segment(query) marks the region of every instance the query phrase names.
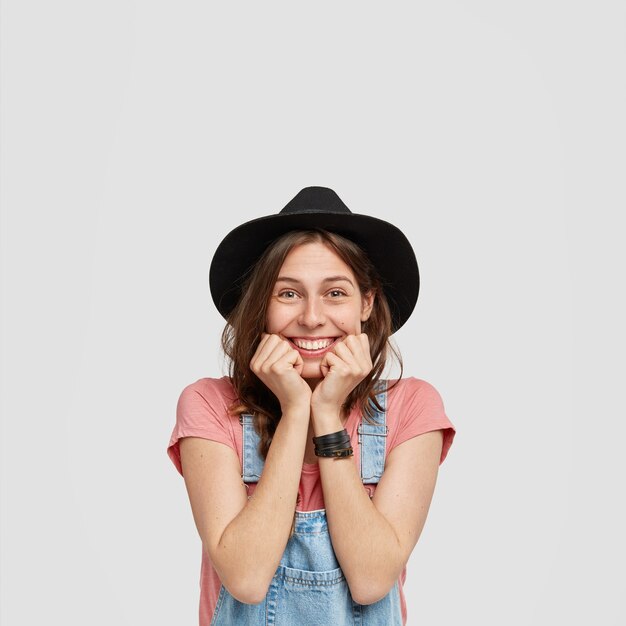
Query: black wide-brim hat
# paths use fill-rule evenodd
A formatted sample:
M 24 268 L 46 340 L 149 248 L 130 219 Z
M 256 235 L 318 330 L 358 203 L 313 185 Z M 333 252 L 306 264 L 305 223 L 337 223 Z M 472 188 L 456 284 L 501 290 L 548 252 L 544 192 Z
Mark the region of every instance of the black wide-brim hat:
M 388 222 L 371 216 L 353 213 L 332 189 L 312 185 L 301 190 L 279 213 L 251 220 L 235 228 L 220 243 L 212 259 L 209 275 L 209 284 L 213 300 L 219 312 L 226 320 L 240 298 L 243 279 L 273 241 L 290 231 L 320 228 L 340 235 L 354 242 L 362 248 L 378 271 L 391 311 L 393 332 L 397 331 L 409 318 L 417 301 L 420 282 L 417 261 L 412 247 L 407 238 L 401 230 Z

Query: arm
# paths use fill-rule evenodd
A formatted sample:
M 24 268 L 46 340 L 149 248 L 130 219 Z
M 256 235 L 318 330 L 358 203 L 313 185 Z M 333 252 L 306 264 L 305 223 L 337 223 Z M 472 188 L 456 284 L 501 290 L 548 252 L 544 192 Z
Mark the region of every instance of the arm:
M 202 542 L 223 584 L 235 598 L 246 603 L 258 603 L 264 598 L 284 552 L 291 531 L 309 424 L 311 390 L 300 374 L 303 362 L 298 352 L 279 336 L 263 333 L 250 364 L 251 370 L 274 392 L 280 403 L 282 414 L 273 437 L 259 482 L 252 497 L 248 500 L 241 478 L 239 460 L 232 449 L 215 442 L 191 438 L 189 443 L 181 443 L 181 461 L 195 520 Z
M 401 573 L 422 531 L 433 494 L 443 446 L 443 430 L 435 429 L 409 438 L 397 446 L 389 453 L 381 480 L 371 501 L 362 486 L 355 463 L 342 459 L 320 457 L 319 463 L 330 534 L 336 554 L 346 578 L 354 600 L 361 604 L 371 604 L 386 595 Z M 370 349 L 367 334 L 348 336 L 324 356 L 321 367 L 324 378 L 316 387 L 311 399 L 311 417 L 316 437 L 341 430 L 340 410 L 347 395 L 372 369 Z
M 423 529 L 435 487 L 443 439 L 441 430 L 435 430 L 412 438 L 394 448 L 388 456 L 384 473 L 371 500 L 361 482 L 356 465 L 349 457 L 341 459 L 319 457 L 320 471 L 330 533 L 335 553 L 345 575 L 354 600 L 360 604 L 371 604 L 385 596 L 399 577 Z M 315 425 L 316 436 L 341 430 L 341 422 L 336 418 Z
M 179 441 L 184 477 L 198 533 L 223 584 L 234 597 L 243 603 L 258 603 L 264 598 L 272 578 L 278 566 L 290 535 L 302 466 L 309 420 L 309 407 L 302 409 L 293 408 L 284 413 L 278 425 L 268 453 L 263 472 L 253 495 L 249 501 L 241 477 L 239 459 L 232 449 L 220 443 L 195 437 L 185 437 Z

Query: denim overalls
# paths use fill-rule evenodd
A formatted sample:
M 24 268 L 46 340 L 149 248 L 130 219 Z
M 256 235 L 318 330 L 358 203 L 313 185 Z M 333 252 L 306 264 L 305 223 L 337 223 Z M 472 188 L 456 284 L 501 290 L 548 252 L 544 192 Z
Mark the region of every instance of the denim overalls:
M 263 625 L 284 626 L 326 626 L 330 624 L 341 626 L 402 626 L 398 580 L 385 597 L 373 604 L 361 605 L 353 601 L 345 578 L 334 553 L 328 528 L 325 509 L 305 512 L 296 511 L 293 531 L 264 600 L 257 604 L 240 603 L 222 585 L 218 597 L 211 626 L 259 626 Z M 358 431 L 358 442 L 360 446 L 360 476 L 364 484 L 378 483 L 384 469 L 387 430 L 385 413 L 375 410 L 376 425 L 366 422 L 362 416 Z M 243 469 L 242 478 L 245 483 L 258 483 L 265 462 L 258 453 L 259 436 L 255 432 L 252 415 L 242 414 L 240 418 L 243 430 Z M 377 399 L 382 407 L 386 407 L 386 381 L 380 381 Z M 355 462 L 342 459 L 333 462 Z

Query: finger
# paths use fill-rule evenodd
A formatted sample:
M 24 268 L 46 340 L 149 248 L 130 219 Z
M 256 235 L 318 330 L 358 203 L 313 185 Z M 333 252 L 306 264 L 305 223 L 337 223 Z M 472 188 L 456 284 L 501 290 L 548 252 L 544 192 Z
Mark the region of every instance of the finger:
M 356 338 L 359 348 L 363 358 L 362 362 L 368 365 L 370 370 L 372 366 L 372 361 L 371 348 L 368 335 L 364 333 L 360 333 Z
M 251 365 L 258 357 L 262 351 L 268 340 L 269 336 L 267 333 L 262 333 L 254 354 L 251 360 Z
M 346 337 L 345 344 L 350 351 L 355 362 L 360 370 L 366 370 L 365 374 L 371 370 L 371 356 L 368 343 L 367 342 L 367 337 L 365 337 L 365 346 L 363 339 L 359 336 L 349 335 L 351 336 Z M 344 354 L 339 351 L 338 353 Z
M 298 351 L 294 348 L 292 343 L 285 336 L 278 332 L 278 336 L 282 339 L 284 343 L 287 347 L 290 352 L 293 359 L 290 356 L 290 361 L 293 365 L 300 373 L 304 364 L 303 358 Z
M 365 376 L 370 372 L 372 367 L 371 358 L 368 347 L 364 349 L 362 337 L 358 336 L 347 336 L 345 343 L 345 348 L 340 348 L 337 352 L 346 362 L 350 364 L 354 373 L 360 376 Z M 345 351 L 346 349 L 350 351 L 349 356 Z
M 369 337 L 364 333 L 362 333 L 356 337 L 359 345 L 359 352 L 361 356 L 358 361 L 362 364 L 363 371 L 362 372 L 364 377 L 371 372 L 373 367 L 371 349 L 369 341 Z
M 328 360 L 328 355 L 333 353 L 329 351 L 329 352 L 325 353 L 320 364 L 320 369 L 322 373 L 323 376 L 325 377 L 330 369 L 330 364 Z
M 301 375 L 304 363 L 304 362 L 302 357 L 298 351 L 294 349 L 292 349 L 292 350 L 294 354 L 295 362 L 294 360 L 293 366 L 298 372 Z
M 298 351 L 294 349 L 288 341 L 284 340 L 280 340 L 274 344 L 272 349 L 261 364 L 262 371 L 268 371 L 272 369 L 281 372 L 293 368 L 301 373 L 304 363 L 302 357 Z
M 367 342 L 365 351 L 363 341 L 361 335 L 350 335 L 346 337 L 346 344 L 351 350 L 355 356 L 359 357 L 359 355 L 363 356 L 367 352 L 369 352 L 369 348 Z
M 361 333 L 358 337 L 363 348 L 364 352 L 365 352 L 371 356 L 371 348 L 368 335 L 365 333 Z
M 268 359 L 277 346 L 284 344 L 284 341 L 274 334 L 268 334 L 265 339 L 262 345 L 260 344 L 251 362 L 258 367 L 262 367 Z M 272 362 L 277 359 L 275 357 Z
M 272 344 L 269 348 L 264 360 L 261 364 L 261 367 L 266 371 L 279 361 L 292 350 L 291 347 L 281 340 L 280 342 Z
M 333 351 L 336 355 L 340 357 L 344 362 L 354 369 L 359 369 L 359 364 L 357 358 L 353 351 L 353 347 L 356 347 L 356 344 L 350 343 L 349 345 L 347 341 L 335 345 Z
M 326 363 L 329 370 L 328 374 L 329 373 L 333 372 L 343 376 L 351 374 L 351 369 L 349 365 L 341 358 L 337 355 L 330 351 L 325 354 L 322 363 Z
M 364 333 L 348 337 L 346 342 L 359 362 L 371 363 L 371 351 L 368 336 Z
M 286 370 L 289 366 L 295 369 L 300 375 L 303 368 L 304 362 L 301 355 L 295 349 L 288 347 L 286 354 L 282 358 L 285 362 Z

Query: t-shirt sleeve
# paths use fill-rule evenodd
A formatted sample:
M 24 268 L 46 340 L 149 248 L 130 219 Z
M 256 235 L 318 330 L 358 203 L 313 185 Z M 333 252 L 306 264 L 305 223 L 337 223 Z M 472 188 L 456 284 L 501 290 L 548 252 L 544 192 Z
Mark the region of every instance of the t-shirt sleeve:
M 200 437 L 222 443 L 236 450 L 236 446 L 227 406 L 227 400 L 220 391 L 220 380 L 202 379 L 185 387 L 179 397 L 176 412 L 176 422 L 166 451 L 179 473 L 183 475 L 180 456 L 179 439 L 188 436 Z
M 451 446 L 456 432 L 455 427 L 446 415 L 442 398 L 434 386 L 427 382 L 416 378 L 407 378 L 402 381 L 403 388 L 397 396 L 398 404 L 395 408 L 398 416 L 398 427 L 392 442 L 392 448 L 411 438 L 430 431 L 443 430 L 443 446 L 440 459 L 440 464 L 444 461 Z

